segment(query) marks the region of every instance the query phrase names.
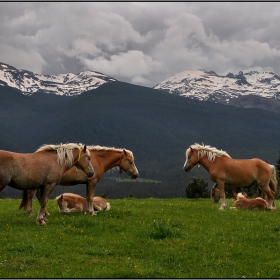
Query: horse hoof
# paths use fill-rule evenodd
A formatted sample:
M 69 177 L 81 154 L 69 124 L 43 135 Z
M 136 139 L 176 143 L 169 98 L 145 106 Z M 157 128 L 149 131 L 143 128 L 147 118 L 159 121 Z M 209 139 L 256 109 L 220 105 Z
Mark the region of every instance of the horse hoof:
M 46 216 L 50 216 L 51 214 L 48 212 L 45 213 Z
M 46 223 L 43 219 L 39 219 L 39 217 L 36 221 L 37 226 L 38 225 L 43 225 L 41 226 L 46 225 Z

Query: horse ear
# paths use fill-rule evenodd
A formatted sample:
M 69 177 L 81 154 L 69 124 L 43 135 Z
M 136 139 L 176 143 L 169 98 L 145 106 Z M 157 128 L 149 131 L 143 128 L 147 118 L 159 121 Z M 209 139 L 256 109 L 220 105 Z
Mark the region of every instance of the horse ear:
M 63 195 L 61 195 L 60 199 L 62 200 L 63 199 Z
M 87 148 L 87 146 L 85 144 L 83 149 L 84 153 L 86 152 Z
M 127 153 L 125 149 L 123 149 L 123 152 L 126 157 L 127 155 Z

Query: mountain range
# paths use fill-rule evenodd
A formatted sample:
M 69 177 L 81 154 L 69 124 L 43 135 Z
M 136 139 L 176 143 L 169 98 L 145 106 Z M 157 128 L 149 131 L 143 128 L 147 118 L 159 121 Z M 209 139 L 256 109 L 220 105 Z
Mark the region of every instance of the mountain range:
M 7 64 L 0 62 L 0 86 L 8 86 L 13 87 L 19 89 L 22 93 L 26 95 L 30 95 L 42 92 L 50 94 L 50 93 L 60 95 L 71 96 L 76 95 L 89 90 L 95 89 L 101 85 L 107 82 L 116 81 L 113 78 L 98 72 L 91 71 L 81 72 L 77 75 L 70 73 L 66 74 L 52 75 L 45 75 L 35 74 L 30 71 L 17 69 Z
M 268 71 L 252 71 L 245 73 L 241 71 L 237 74 L 229 73 L 224 76 L 216 74 L 214 71 L 196 70 L 188 70 L 174 75 L 166 79 L 153 87 L 155 89 L 164 91 L 181 96 L 202 101 L 208 101 L 241 107 L 250 108 L 258 108 L 278 112 L 280 112 L 280 76 L 274 72 Z M 93 71 L 89 71 L 81 72 L 76 75 L 71 73 L 55 75 L 46 75 L 36 74 L 30 71 L 17 69 L 15 67 L 0 62 L 0 86 L 8 86 L 16 88 L 26 95 L 30 95 L 40 93 L 50 93 L 62 96 L 74 96 L 86 91 L 98 88 L 101 85 L 108 82 L 116 82 L 117 80 L 107 75 Z
M 151 183 L 143 184 L 135 180 L 131 183 L 113 184 L 106 181 L 107 176 L 118 176 L 117 172 L 106 173 L 97 186 L 96 194 L 105 193 L 108 198 L 119 198 L 129 196 L 130 192 L 137 197 L 184 197 L 187 185 L 193 176 L 202 176 L 208 181 L 209 175 L 203 168 L 199 169 L 195 168 L 191 173 L 184 172 L 183 167 L 185 160 L 185 150 L 193 143 L 203 143 L 226 151 L 234 158 L 247 158 L 258 157 L 272 164 L 279 158 L 279 147 L 280 132 L 279 113 L 255 108 L 243 108 L 213 102 L 187 98 L 161 90 L 121 82 L 104 75 L 104 83 L 96 88 L 76 94 L 71 95 L 51 93 L 43 91 L 23 93 L 20 89 L 3 83 L 0 87 L 0 149 L 26 153 L 33 152 L 40 146 L 44 144 L 56 144 L 69 142 L 84 143 L 90 145 L 113 146 L 119 148 L 125 148 L 133 151 L 140 177 L 162 182 L 158 184 Z M 11 196 L 13 189 L 8 187 L 0 194 L 4 196 Z M 81 195 L 85 196 L 85 187 L 78 186 L 73 192 L 82 191 Z
M 253 107 L 275 111 L 280 111 L 280 76 L 274 72 L 264 71 L 260 72 L 256 71 L 251 71 L 245 74 L 241 71 L 237 74 L 229 73 L 225 76 L 217 75 L 214 71 L 196 70 L 189 70 L 177 74 L 164 80 L 152 88 L 157 89 L 169 92 L 169 93 L 200 100 L 201 101 L 207 101 L 249 108 Z

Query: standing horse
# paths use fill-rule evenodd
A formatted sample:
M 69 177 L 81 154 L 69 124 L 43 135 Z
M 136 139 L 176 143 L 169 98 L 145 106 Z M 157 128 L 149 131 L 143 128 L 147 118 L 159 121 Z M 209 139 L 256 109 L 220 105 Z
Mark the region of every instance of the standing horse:
M 132 152 L 128 150 L 124 149 L 120 149 L 111 147 L 93 146 L 88 146 L 91 156 L 91 163 L 94 169 L 94 177 L 88 178 L 81 172 L 73 168 L 64 173 L 59 184 L 63 186 L 71 186 L 79 184 L 86 184 L 87 188 L 87 209 L 90 214 L 95 215 L 94 209 L 101 210 L 99 206 L 95 203 L 94 199 L 94 194 L 96 185 L 103 175 L 103 173 L 115 167 L 119 166 L 120 170 L 124 170 L 132 179 L 136 179 L 139 174 L 134 162 L 134 157 Z M 31 215 L 33 214 L 32 207 L 32 200 L 35 190 L 29 190 L 28 195 L 27 212 Z
M 92 177 L 94 173 L 90 159 L 90 154 L 86 146 L 87 145 L 82 146 L 73 143 L 57 145 L 43 145 L 34 153 L 27 154 L 10 152 L 5 150 L 0 151 L 0 191 L 2 191 L 7 185 L 13 188 L 23 190 L 25 192 L 30 189 L 40 189 L 39 200 L 41 207 L 36 222 L 41 225 L 45 225 L 47 221 L 45 217 L 46 211 L 46 206 L 48 199 L 54 188 L 60 181 L 63 173 L 75 165 L 75 166 L 83 171 L 88 177 Z
M 233 187 L 244 187 L 249 186 L 256 181 L 261 192 L 266 196 L 269 210 L 275 210 L 274 199 L 277 188 L 277 183 L 275 167 L 257 158 L 249 159 L 232 159 L 225 151 L 219 150 L 213 147 L 196 144 L 189 147 L 186 151 L 186 161 L 183 168 L 188 173 L 195 165 L 200 164 L 207 170 L 210 176 L 210 179 L 216 183 L 222 199 L 220 210 L 224 210 L 226 206 L 225 193 L 225 183 Z

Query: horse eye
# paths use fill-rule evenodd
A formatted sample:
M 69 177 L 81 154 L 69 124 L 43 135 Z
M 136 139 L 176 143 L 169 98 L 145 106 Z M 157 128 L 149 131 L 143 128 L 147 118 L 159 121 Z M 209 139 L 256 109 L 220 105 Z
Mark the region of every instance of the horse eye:
M 131 166 L 133 162 L 131 161 L 129 163 Z

